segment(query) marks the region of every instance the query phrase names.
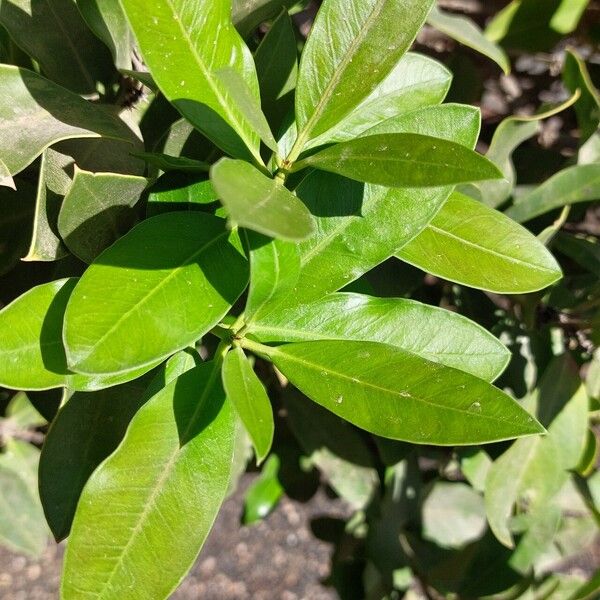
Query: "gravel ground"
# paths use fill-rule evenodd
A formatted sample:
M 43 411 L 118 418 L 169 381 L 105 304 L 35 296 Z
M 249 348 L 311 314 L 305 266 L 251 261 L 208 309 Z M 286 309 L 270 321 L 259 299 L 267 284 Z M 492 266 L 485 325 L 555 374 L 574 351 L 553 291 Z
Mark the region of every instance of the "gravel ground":
M 334 600 L 338 595 L 330 588 L 324 587 L 321 582 L 329 574 L 329 564 L 332 548 L 315 537 L 310 530 L 311 519 L 321 516 L 347 517 L 348 513 L 342 501 L 330 499 L 321 491 L 306 504 L 284 498 L 274 512 L 262 523 L 249 527 L 239 527 L 244 492 L 255 475 L 245 475 L 237 492 L 225 503 L 203 550 L 191 573 L 172 596 L 173 600 L 209 599 L 214 600 Z M 41 560 L 32 560 L 0 548 L 0 599 L 5 600 L 55 600 L 58 596 L 59 579 L 64 546 L 50 543 Z

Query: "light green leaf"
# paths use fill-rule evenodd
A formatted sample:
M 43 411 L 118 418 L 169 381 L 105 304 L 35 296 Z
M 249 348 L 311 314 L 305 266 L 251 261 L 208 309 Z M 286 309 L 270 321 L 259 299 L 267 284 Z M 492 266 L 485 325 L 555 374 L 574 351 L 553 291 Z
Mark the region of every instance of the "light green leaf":
M 3 100 L 0 104 L 0 127 L 3 133 L 3 142 L 0 148 L 0 159 L 6 166 L 12 176 L 26 167 L 49 146 L 61 140 L 72 138 L 92 138 L 105 137 L 127 141 L 133 141 L 133 133 L 118 116 L 101 106 L 94 105 L 75 94 L 28 70 L 8 65 L 0 65 L 0 82 L 3 92 Z
M 291 294 L 283 298 L 286 304 L 295 305 L 321 299 L 325 294 L 339 290 L 391 256 L 421 231 L 443 204 L 451 192 L 451 188 L 390 188 L 362 184 L 321 172 L 313 172 L 306 177 L 296 190 L 297 194 L 308 207 L 316 224 L 316 231 L 311 237 L 297 245 L 301 262 L 299 279 Z M 397 133 L 418 133 L 453 140 L 471 148 L 475 146 L 479 131 L 479 112 L 471 107 L 449 106 L 435 106 L 416 111 L 385 121 L 377 127 Z
M 35 486 L 30 484 L 14 467 L 8 468 L 2 460 L 0 464 L 0 486 L 2 490 L 0 497 L 0 543 L 6 545 L 14 551 L 24 553 L 34 557 L 39 557 L 45 549 L 47 541 L 47 530 L 44 517 Z M 25 464 L 21 466 L 22 470 L 26 468 Z
M 86 263 L 91 263 L 99 254 L 123 235 L 131 226 L 135 220 L 134 207 L 148 183 L 147 178 L 113 173 L 97 173 L 76 169 L 73 182 L 63 201 L 58 218 L 58 230 L 64 242 L 71 252 Z
M 60 541 L 68 536 L 79 498 L 84 485 L 98 465 L 118 447 L 132 418 L 145 401 L 142 395 L 148 383 L 148 377 L 93 393 L 74 393 L 60 410 L 53 421 L 44 443 L 39 466 L 39 490 L 47 521 L 56 540 Z
M 109 54 L 98 39 L 92 34 L 73 0 L 1 0 L 0 5 L 0 24 L 4 26 L 16 44 L 35 60 L 40 66 L 42 73 L 55 82 L 80 94 L 96 94 L 96 81 L 108 79 L 113 75 L 112 62 Z
M 77 0 L 77 5 L 85 21 L 98 38 L 104 42 L 111 52 L 114 63 L 119 69 L 131 69 L 132 63 L 132 55 L 133 37 L 131 33 L 124 13 L 118 0 Z
M 264 519 L 277 505 L 284 492 L 283 487 L 279 481 L 278 476 L 280 465 L 280 460 L 278 456 L 273 454 L 268 458 L 263 467 L 260 476 L 249 486 L 244 499 L 244 513 L 243 520 L 244 524 L 248 525 Z
M 410 46 L 423 23 L 432 4 L 432 0 L 406 0 L 402 3 L 385 0 L 353 0 L 342 11 L 337 0 L 326 0 L 322 4 L 302 54 L 296 94 L 296 117 L 299 133 L 296 148 L 301 150 L 307 141 L 325 132 L 337 124 L 362 102 L 387 76 Z
M 492 465 L 492 461 L 487 453 L 483 449 L 471 448 L 460 449 L 459 455 L 461 471 L 467 480 L 476 491 L 483 492 L 485 488 L 485 482 L 489 469 Z
M 0 187 L 8 187 L 16 191 L 16 186 L 14 181 L 7 166 L 0 160 Z
M 264 387 L 254 372 L 252 365 L 246 357 L 242 349 L 237 346 L 227 354 L 224 360 L 222 371 L 223 384 L 227 397 L 235 408 L 251 440 L 255 450 L 258 465 L 265 459 L 269 452 L 273 441 L 274 429 L 273 413 L 270 400 Z
M 251 273 L 249 291 L 245 311 L 246 322 L 255 321 L 262 315 L 267 314 L 278 296 L 285 296 L 292 291 L 294 286 L 298 280 L 300 269 L 300 258 L 296 244 L 274 239 L 269 239 L 257 234 L 250 234 L 249 238 L 250 254 L 250 269 Z
M 225 91 L 242 114 L 244 118 L 257 134 L 267 147 L 277 153 L 278 147 L 265 116 L 262 111 L 260 101 L 252 92 L 242 76 L 236 71 L 230 68 L 224 67 L 216 71 L 216 76 L 221 82 Z
M 496 63 L 507 75 L 510 71 L 510 62 L 508 57 L 502 48 L 487 38 L 475 23 L 469 18 L 442 11 L 434 6 L 427 17 L 427 21 L 430 25 L 459 42 L 486 56 Z
M 298 162 L 292 167 L 292 171 L 298 171 L 307 167 L 311 167 L 343 175 L 349 178 L 374 184 L 392 187 L 429 187 L 500 178 L 503 176 L 495 165 L 482 156 L 455 142 L 418 134 L 399 133 L 397 134 L 375 134 L 340 143 L 325 149 Z
M 267 177 L 247 162 L 223 158 L 212 167 L 210 173 L 211 181 L 215 190 L 234 224 L 274 237 L 294 241 L 305 239 L 313 232 L 313 224 L 311 214 L 304 204 L 278 180 Z
M 485 531 L 486 527 L 485 509 L 482 496 L 465 483 L 435 482 L 424 499 L 422 509 L 423 531 L 423 537 L 441 547 L 446 548 L 460 548 L 480 538 Z
M 368 431 L 384 437 L 415 443 L 445 445 L 460 445 L 494 441 L 542 432 L 543 428 L 511 398 L 489 384 L 468 374 L 425 359 L 395 347 L 375 342 L 335 341 L 319 341 L 289 344 L 271 348 L 246 340 L 242 343 L 247 349 L 264 354 L 302 392 L 335 414 Z
M 414 53 L 406 53 L 385 79 L 350 113 L 331 129 L 308 143 L 306 148 L 315 147 L 325 143 L 346 141 L 366 132 L 380 123 L 397 116 L 430 105 L 436 105 L 444 99 L 450 86 L 452 75 L 442 64 L 428 57 Z
M 439 212 L 420 234 L 400 251 L 396 256 L 425 271 L 448 280 L 472 287 L 498 293 L 526 293 L 545 288 L 562 277 L 561 268 L 548 250 L 530 232 L 502 214 L 467 196 L 454 192 Z
M 589 3 L 589 0 L 561 0 L 560 5 L 554 14 L 550 22 L 551 27 L 556 31 L 564 35 L 571 33 L 576 29 L 579 22 Z
M 499 376 L 506 366 L 509 355 L 508 351 L 495 337 L 473 322 L 458 314 L 411 300 L 396 298 L 379 298 L 347 293 L 337 293 L 304 305 L 256 315 L 250 321 L 247 331 L 255 336 L 261 342 L 294 342 L 333 339 L 379 342 L 395 346 L 431 361 L 465 371 L 483 379 L 492 380 Z
M 248 277 L 247 266 L 237 234 L 226 229 L 224 220 L 205 213 L 195 212 L 175 212 L 157 216 L 142 222 L 99 256 L 83 275 L 69 302 L 65 316 L 64 338 L 68 363 L 79 372 L 89 374 L 116 374 L 126 370 L 146 367 L 195 342 L 220 321 L 246 287 Z
M 19 429 L 25 429 L 42 426 L 46 424 L 46 420 L 33 406 L 24 392 L 19 392 L 11 399 L 6 409 L 5 418 L 10 421 L 11 426 L 17 427 Z
M 507 210 L 505 214 L 517 222 L 522 223 L 541 215 L 564 206 L 582 202 L 587 202 L 600 199 L 600 164 L 588 164 L 569 167 L 555 174 L 528 194 L 518 198 L 514 205 Z
M 121 445 L 93 474 L 84 489 L 76 513 L 66 553 L 61 596 L 64 600 L 83 600 L 101 597 L 105 600 L 144 600 L 168 597 L 192 565 L 213 523 L 227 490 L 232 464 L 236 422 L 231 405 L 227 402 L 218 377 L 213 374 L 220 364 L 206 363 L 181 376 L 153 397 L 135 416 Z M 182 447 L 180 443 L 181 436 L 191 440 Z
M 93 391 L 135 379 L 152 368 L 156 364 L 150 364 L 142 369 L 125 371 L 117 376 L 103 377 L 88 377 L 74 373 L 68 369 L 62 339 L 63 318 L 67 303 L 76 283 L 76 279 L 64 279 L 34 287 L 5 307 L 0 312 L 0 329 L 5 332 L 0 342 L 0 385 L 13 389 L 42 390 L 63 387 L 83 391 Z
M 310 464 L 315 466 L 335 492 L 349 504 L 354 511 L 366 508 L 379 486 L 379 477 L 374 464 L 371 451 L 360 434 L 351 425 L 325 410 L 297 392 L 286 390 L 284 404 L 287 412 L 286 419 L 303 451 L 307 456 Z
M 287 11 L 282 11 L 262 40 L 254 56 L 261 95 L 262 108 L 274 132 L 278 132 L 286 117 L 293 109 L 294 98 L 293 91 L 296 85 L 298 69 L 297 62 L 297 42 L 293 26 Z
M 297 4 L 297 0 L 233 0 L 232 13 L 232 19 L 237 29 L 242 36 L 246 37 L 257 27 L 262 23 L 277 15 L 284 8 L 292 7 Z
M 216 72 L 225 67 L 234 69 L 244 79 L 257 101 L 259 97 L 257 78 L 251 54 L 231 22 L 231 0 L 154 0 L 150 6 L 145 0 L 122 0 L 122 4 L 146 62 L 154 79 L 165 96 L 187 119 L 217 145 L 230 154 L 243 158 L 253 158 L 258 164 L 262 164 L 259 152 L 260 139 L 242 111 L 235 104 Z

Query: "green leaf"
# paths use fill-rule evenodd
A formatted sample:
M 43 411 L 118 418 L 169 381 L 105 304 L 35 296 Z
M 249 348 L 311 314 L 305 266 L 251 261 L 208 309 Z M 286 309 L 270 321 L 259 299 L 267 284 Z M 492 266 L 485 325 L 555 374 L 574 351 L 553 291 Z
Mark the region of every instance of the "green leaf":
M 46 424 L 46 420 L 35 408 L 29 400 L 27 395 L 23 392 L 18 392 L 11 400 L 6 409 L 5 418 L 10 421 L 11 425 L 15 426 L 19 429 L 26 429 L 34 427 L 40 427 Z
M 284 403 L 287 412 L 286 419 L 298 441 L 310 464 L 318 468 L 322 475 L 335 492 L 349 504 L 353 510 L 365 509 L 373 498 L 379 485 L 379 477 L 374 465 L 372 453 L 359 432 L 346 422 L 320 407 L 297 392 L 285 390 Z
M 458 314 L 411 300 L 396 298 L 378 298 L 348 293 L 338 293 L 310 303 L 291 308 L 255 315 L 248 325 L 247 331 L 255 336 L 261 342 L 295 342 L 316 340 L 337 339 L 384 343 L 395 346 L 433 362 L 437 362 L 461 370 L 490 381 L 499 376 L 506 366 L 509 355 L 508 351 L 495 337 L 473 322 Z
M 114 63 L 119 69 L 131 69 L 132 64 L 133 40 L 125 15 L 118 0 L 77 0 L 77 5 L 85 21 L 98 38 L 104 42 L 111 52 Z
M 204 205 L 217 201 L 218 197 L 210 181 L 199 177 L 201 176 L 174 172 L 164 174 L 149 190 L 146 213 L 148 217 L 169 212 L 200 209 Z
M 241 348 L 236 347 L 227 354 L 224 360 L 222 371 L 223 384 L 227 397 L 234 406 L 252 441 L 256 454 L 257 464 L 261 463 L 269 453 L 273 441 L 274 429 L 273 413 L 270 400 L 264 387 L 254 372 L 252 365 Z
M 280 180 L 270 178 L 263 174 L 247 162 L 224 158 L 214 165 L 210 172 L 211 182 L 233 223 L 273 237 L 295 241 L 307 238 L 313 231 L 312 217 L 305 205 L 291 192 L 285 188 Z
M 576 29 L 579 22 L 589 3 L 589 0 L 561 0 L 560 5 L 554 14 L 549 25 L 555 30 L 564 35 L 571 33 Z
M 297 64 L 297 42 L 293 26 L 287 11 L 282 11 L 262 40 L 254 56 L 261 95 L 262 110 L 267 117 L 273 131 L 278 132 L 286 117 L 293 109 L 294 96 L 293 91 L 296 85 L 298 69 Z
M 430 25 L 459 42 L 486 56 L 496 63 L 507 75 L 510 71 L 510 62 L 508 57 L 502 48 L 487 38 L 475 23 L 469 18 L 442 11 L 434 6 L 427 17 L 427 21 Z
M 80 94 L 96 94 L 96 81 L 108 79 L 113 75 L 112 62 L 106 49 L 88 28 L 73 0 L 1 0 L 0 5 L 0 21 L 17 45 L 21 48 L 39 64 L 43 74 L 55 82 Z
M 423 502 L 422 512 L 423 526 L 423 537 L 443 548 L 460 548 L 480 538 L 486 530 L 485 509 L 483 499 L 475 490 L 463 483 L 454 483 L 439 481 L 434 483 Z
M 391 187 L 429 187 L 500 178 L 502 175 L 495 165 L 480 155 L 458 143 L 419 134 L 397 133 L 399 134 L 375 134 L 340 143 L 325 149 L 298 162 L 293 166 L 292 171 L 297 171 L 307 167 L 311 167 L 343 175 L 356 180 Z
M 83 275 L 70 300 L 65 316 L 64 338 L 68 363 L 79 372 L 89 374 L 116 374 L 126 370 L 146 367 L 195 342 L 220 321 L 246 287 L 248 277 L 247 266 L 237 233 L 228 231 L 223 220 L 208 214 L 197 212 L 176 212 L 157 216 L 142 222 L 99 256 Z
M 452 75 L 444 66 L 428 57 L 413 53 L 406 53 L 391 71 L 355 109 L 331 129 L 310 142 L 306 147 L 315 147 L 325 143 L 346 141 L 354 138 L 386 120 L 423 107 L 440 103 L 446 95 L 450 86 Z
M 297 0 L 233 0 L 232 13 L 232 19 L 237 29 L 243 37 L 247 37 L 252 31 L 262 23 L 277 15 L 284 8 L 291 7 L 297 4 Z
M 244 114 L 236 105 L 216 72 L 225 67 L 234 69 L 244 79 L 255 99 L 259 99 L 257 78 L 251 54 L 231 22 L 231 0 L 154 0 L 151 6 L 144 0 L 122 0 L 122 4 L 146 62 L 154 79 L 165 96 L 188 120 L 224 151 L 237 157 L 254 159 L 258 164 L 262 164 L 259 152 L 260 139 Z
M 463 194 L 453 193 L 439 212 L 420 234 L 400 251 L 396 256 L 427 272 L 448 280 L 472 287 L 498 293 L 526 293 L 543 289 L 562 277 L 561 268 L 548 250 L 531 233 L 502 214 Z
M 303 393 L 332 412 L 363 429 L 381 436 L 413 443 L 444 445 L 460 445 L 494 441 L 542 432 L 543 428 L 511 398 L 489 384 L 466 373 L 427 360 L 393 346 L 374 342 L 336 341 L 319 341 L 289 344 L 271 348 L 245 340 L 244 347 L 263 354 Z
M 320 172 L 313 172 L 306 177 L 295 191 L 310 210 L 316 223 L 315 233 L 309 238 L 297 245 L 301 263 L 299 278 L 292 295 L 279 297 L 287 304 L 299 304 L 321 299 L 323 295 L 341 289 L 391 256 L 419 233 L 443 205 L 452 190 L 448 187 L 403 189 L 360 184 L 344 178 Z M 474 147 L 479 133 L 479 115 L 477 110 L 470 107 L 450 106 L 436 106 L 413 112 L 385 121 L 377 127 L 387 131 L 425 134 L 456 141 L 468 147 Z
M 0 151 L 0 159 L 6 166 L 12 176 L 26 167 L 49 146 L 61 140 L 72 138 L 92 138 L 105 137 L 127 141 L 133 141 L 133 133 L 116 115 L 103 107 L 90 103 L 77 95 L 30 71 L 7 65 L 0 65 L 0 82 L 3 92 L 3 98 L 0 104 L 0 123 L 3 133 L 3 141 Z
M 93 474 L 84 489 L 76 513 L 66 553 L 61 596 L 65 600 L 82 600 L 82 590 L 91 590 L 85 597 L 100 596 L 107 600 L 167 598 L 192 565 L 207 536 L 226 493 L 230 476 L 236 425 L 235 415 L 214 372 L 220 364 L 206 363 L 181 376 L 153 397 L 135 416 L 121 445 Z M 180 437 L 191 439 L 185 446 L 180 446 Z
M 76 279 L 63 279 L 32 288 L 0 311 L 0 329 L 5 332 L 0 342 L 0 385 L 13 389 L 42 390 L 63 387 L 83 391 L 92 391 L 134 379 L 151 369 L 156 364 L 150 364 L 142 369 L 125 371 L 117 376 L 103 377 L 91 377 L 78 375 L 68 369 L 62 339 L 63 320 L 66 307 L 76 283 Z
M 63 201 L 58 218 L 58 230 L 64 242 L 71 252 L 86 263 L 90 263 L 104 250 L 118 239 L 132 226 L 136 216 L 133 209 L 149 181 L 143 177 L 110 173 L 93 173 L 76 168 L 73 183 Z
M 600 164 L 588 164 L 569 167 L 555 174 L 528 194 L 519 197 L 516 203 L 504 213 L 517 222 L 522 223 L 553 210 L 576 203 L 600 199 Z
M 16 186 L 7 166 L 0 160 L 0 187 L 8 187 L 16 191 Z
M 207 173 L 210 167 L 208 163 L 185 157 L 173 156 L 166 154 L 151 152 L 137 152 L 133 155 L 143 160 L 148 164 L 166 172 L 173 171 L 177 171 L 187 173 Z
M 6 545 L 14 551 L 24 553 L 34 557 L 40 557 L 45 548 L 47 541 L 47 532 L 44 517 L 35 486 L 31 485 L 15 470 L 6 466 L 3 460 L 0 464 L 0 486 L 2 490 L 0 497 L 0 543 Z M 25 465 L 21 465 L 21 469 L 26 469 Z
M 278 474 L 280 466 L 280 458 L 276 455 L 271 455 L 264 464 L 260 476 L 249 486 L 244 499 L 244 513 L 243 520 L 244 524 L 248 525 L 264 519 L 277 505 L 284 492 L 284 490 L 278 479 Z
M 302 54 L 296 94 L 296 117 L 299 133 L 296 145 L 301 151 L 307 141 L 329 130 L 354 109 L 384 80 L 410 46 L 423 23 L 432 4 L 432 0 L 406 0 L 400 3 L 383 0 L 353 0 L 342 11 L 337 0 L 325 0 L 321 6 Z
M 273 303 L 277 304 L 276 296 L 285 296 L 292 291 L 298 279 L 300 270 L 300 258 L 296 244 L 275 239 L 271 240 L 257 234 L 250 234 L 249 238 L 250 254 L 250 269 L 251 273 L 248 297 L 245 309 L 246 322 L 256 321 L 261 315 L 267 314 L 272 307 Z
M 74 393 L 61 409 L 53 421 L 44 443 L 39 465 L 39 490 L 47 521 L 56 540 L 60 541 L 68 536 L 81 492 L 88 479 L 101 462 L 115 450 L 121 441 L 132 418 L 144 402 L 143 393 L 148 382 L 146 378 L 93 393 Z

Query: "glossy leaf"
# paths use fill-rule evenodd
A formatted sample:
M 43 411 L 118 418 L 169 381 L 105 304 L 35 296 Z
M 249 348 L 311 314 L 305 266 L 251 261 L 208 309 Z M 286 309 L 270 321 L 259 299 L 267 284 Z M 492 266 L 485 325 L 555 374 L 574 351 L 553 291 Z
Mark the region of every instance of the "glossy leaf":
M 200 176 L 181 173 L 165 173 L 149 190 L 146 214 L 149 217 L 168 212 L 199 209 L 204 205 L 216 202 L 218 197 L 210 181 L 205 179 Z
M 118 0 L 77 0 L 77 5 L 85 21 L 98 38 L 104 42 L 111 52 L 114 63 L 119 69 L 131 69 L 133 39 L 125 15 Z
M 0 105 L 0 126 L 3 132 L 3 142 L 0 151 L 0 159 L 7 167 L 12 176 L 26 167 L 49 146 L 61 140 L 72 138 L 89 138 L 106 137 L 128 141 L 132 140 L 133 134 L 123 122 L 114 114 L 81 98 L 77 95 L 30 71 L 7 65 L 0 65 L 0 81 L 3 91 L 2 101 Z
M 252 365 L 244 354 L 242 348 L 236 347 L 227 354 L 224 360 L 222 371 L 223 384 L 227 397 L 235 408 L 251 440 L 255 450 L 258 465 L 265 459 L 269 452 L 273 441 L 274 429 L 273 413 L 270 400 L 264 387 L 254 372 Z
M 384 80 L 410 46 L 423 23 L 432 4 L 431 0 L 407 0 L 401 3 L 384 0 L 352 1 L 343 11 L 335 0 L 326 0 L 321 6 L 302 54 L 296 94 L 296 118 L 299 132 L 298 147 L 302 148 L 308 140 L 323 133 L 338 123 L 364 100 L 380 82 Z
M 439 481 L 434 484 L 424 500 L 422 509 L 423 527 L 423 537 L 444 548 L 459 548 L 480 538 L 486 530 L 485 510 L 482 497 L 475 490 L 463 483 L 454 483 Z
M 397 256 L 427 272 L 442 278 L 469 286 L 498 293 L 525 293 L 543 289 L 561 278 L 562 274 L 559 265 L 542 243 L 537 240 L 531 233 L 502 214 L 463 194 L 453 193 L 440 211 L 419 235 L 402 249 Z
M 262 40 L 254 55 L 261 95 L 262 108 L 270 124 L 273 131 L 278 132 L 286 117 L 292 110 L 294 101 L 293 92 L 297 79 L 297 43 L 293 26 L 287 11 L 282 11 Z
M 243 343 L 248 349 L 265 354 L 299 390 L 335 414 L 366 430 L 381 436 L 410 442 L 443 445 L 459 445 L 494 441 L 543 432 L 541 426 L 510 398 L 489 384 L 470 375 L 430 361 L 395 347 L 375 342 L 333 341 L 320 341 L 288 344 L 274 348 L 257 346 L 247 340 Z
M 289 240 L 302 240 L 309 236 L 313 230 L 312 218 L 309 211 L 303 203 L 278 180 L 270 178 L 260 172 L 247 162 L 224 158 L 211 168 L 210 175 L 212 184 L 221 201 L 228 211 L 229 217 L 233 223 L 273 237 Z
M 123 0 L 122 4 L 146 62 L 154 79 L 165 96 L 189 121 L 226 152 L 238 157 L 253 157 L 258 163 L 262 162 L 259 155 L 259 138 L 241 110 L 237 107 L 215 72 L 225 67 L 234 69 L 245 81 L 254 97 L 258 100 L 258 84 L 251 54 L 231 23 L 231 0 L 155 0 L 150 7 L 145 0 Z
M 110 55 L 99 40 L 92 34 L 73 0 L 3 0 L 1 4 L 0 21 L 17 44 L 40 65 L 42 73 L 55 82 L 80 94 L 91 94 L 96 92 L 96 81 L 105 79 L 112 76 Z
M 600 164 L 589 164 L 570 167 L 558 172 L 528 194 L 518 198 L 517 202 L 504 213 L 519 223 L 526 222 L 538 216 L 567 205 L 600 199 Z
M 374 184 L 392 187 L 429 187 L 500 178 L 502 174 L 493 164 L 482 156 L 455 142 L 417 134 L 371 134 L 370 135 L 334 145 L 304 159 L 294 165 L 293 171 L 311 167 L 343 175 L 349 178 Z
M 76 513 L 66 553 L 62 585 L 62 599 L 70 600 L 103 596 L 105 600 L 167 598 L 192 565 L 213 523 L 228 486 L 232 462 L 236 423 L 232 407 L 226 400 L 218 378 L 213 373 L 218 364 L 206 363 L 181 376 L 153 397 L 135 416 L 121 445 L 93 474 L 84 489 Z M 182 447 L 179 440 L 182 434 L 191 440 Z
M 62 341 L 62 333 L 64 313 L 68 302 L 76 283 L 76 279 L 64 279 L 34 287 L 0 311 L 0 327 L 5 332 L 0 342 L 0 385 L 13 389 L 42 390 L 63 387 L 84 391 L 99 389 L 137 378 L 155 365 L 151 364 L 143 369 L 125 371 L 118 376 L 102 377 L 90 377 L 78 375 L 68 369 Z
M 173 171 L 177 171 L 187 173 L 203 173 L 208 172 L 210 165 L 204 162 L 189 158 L 159 153 L 138 152 L 134 154 L 146 162 L 146 163 L 166 172 Z
M 73 183 L 63 201 L 58 219 L 58 229 L 63 240 L 72 253 L 86 263 L 91 263 L 98 255 L 126 232 L 135 220 L 134 207 L 138 201 L 148 182 L 147 178 L 109 173 L 93 173 L 77 169 Z
M 493 60 L 507 75 L 510 71 L 510 65 L 509 58 L 501 47 L 489 40 L 472 20 L 466 17 L 445 12 L 434 6 L 427 17 L 427 21 L 430 25 L 459 42 L 471 48 Z
M 426 106 L 440 103 L 444 98 L 450 86 L 452 75 L 444 66 L 428 57 L 414 53 L 406 53 L 383 81 L 351 112 L 334 127 L 309 143 L 306 147 L 315 147 L 325 143 L 345 141 L 356 137 L 388 119 Z
M 284 489 L 278 479 L 278 474 L 280 467 L 280 458 L 276 455 L 271 455 L 264 464 L 260 475 L 249 487 L 246 493 L 244 501 L 244 509 L 243 522 L 248 525 L 266 518 L 271 511 L 276 507 L 280 499 L 284 493 Z
M 132 418 L 145 401 L 142 395 L 148 382 L 146 378 L 93 393 L 74 393 L 59 411 L 45 439 L 39 465 L 39 489 L 47 521 L 56 540 L 62 540 L 68 536 L 81 491 L 96 467 L 118 447 Z
M 249 324 L 248 331 L 262 342 L 294 342 L 331 339 L 338 339 L 386 343 L 425 358 L 472 374 L 483 379 L 492 380 L 499 376 L 506 366 L 509 354 L 506 348 L 493 336 L 473 322 L 455 313 L 410 300 L 397 298 L 378 298 L 348 293 L 337 293 L 311 303 L 256 316 Z
M 238 31 L 246 38 L 256 27 L 281 12 L 283 8 L 290 7 L 297 3 L 296 0 L 233 0 L 232 5 L 232 19 Z
M 246 261 L 241 251 L 237 234 L 226 229 L 224 220 L 204 213 L 187 213 L 177 212 L 157 216 L 142 222 L 99 256 L 82 277 L 69 302 L 65 316 L 64 338 L 68 363 L 78 372 L 90 374 L 116 374 L 126 370 L 144 368 L 193 343 L 219 322 L 246 287 L 248 275 Z

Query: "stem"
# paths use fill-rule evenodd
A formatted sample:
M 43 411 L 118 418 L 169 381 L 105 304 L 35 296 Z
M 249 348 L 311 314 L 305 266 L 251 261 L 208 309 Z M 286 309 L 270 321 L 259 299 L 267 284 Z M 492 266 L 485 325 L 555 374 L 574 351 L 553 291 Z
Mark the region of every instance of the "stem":
M 243 348 L 248 350 L 255 354 L 257 354 L 267 358 L 270 358 L 276 351 L 276 349 L 262 344 L 254 341 L 247 338 L 243 338 L 239 340 L 239 345 Z

